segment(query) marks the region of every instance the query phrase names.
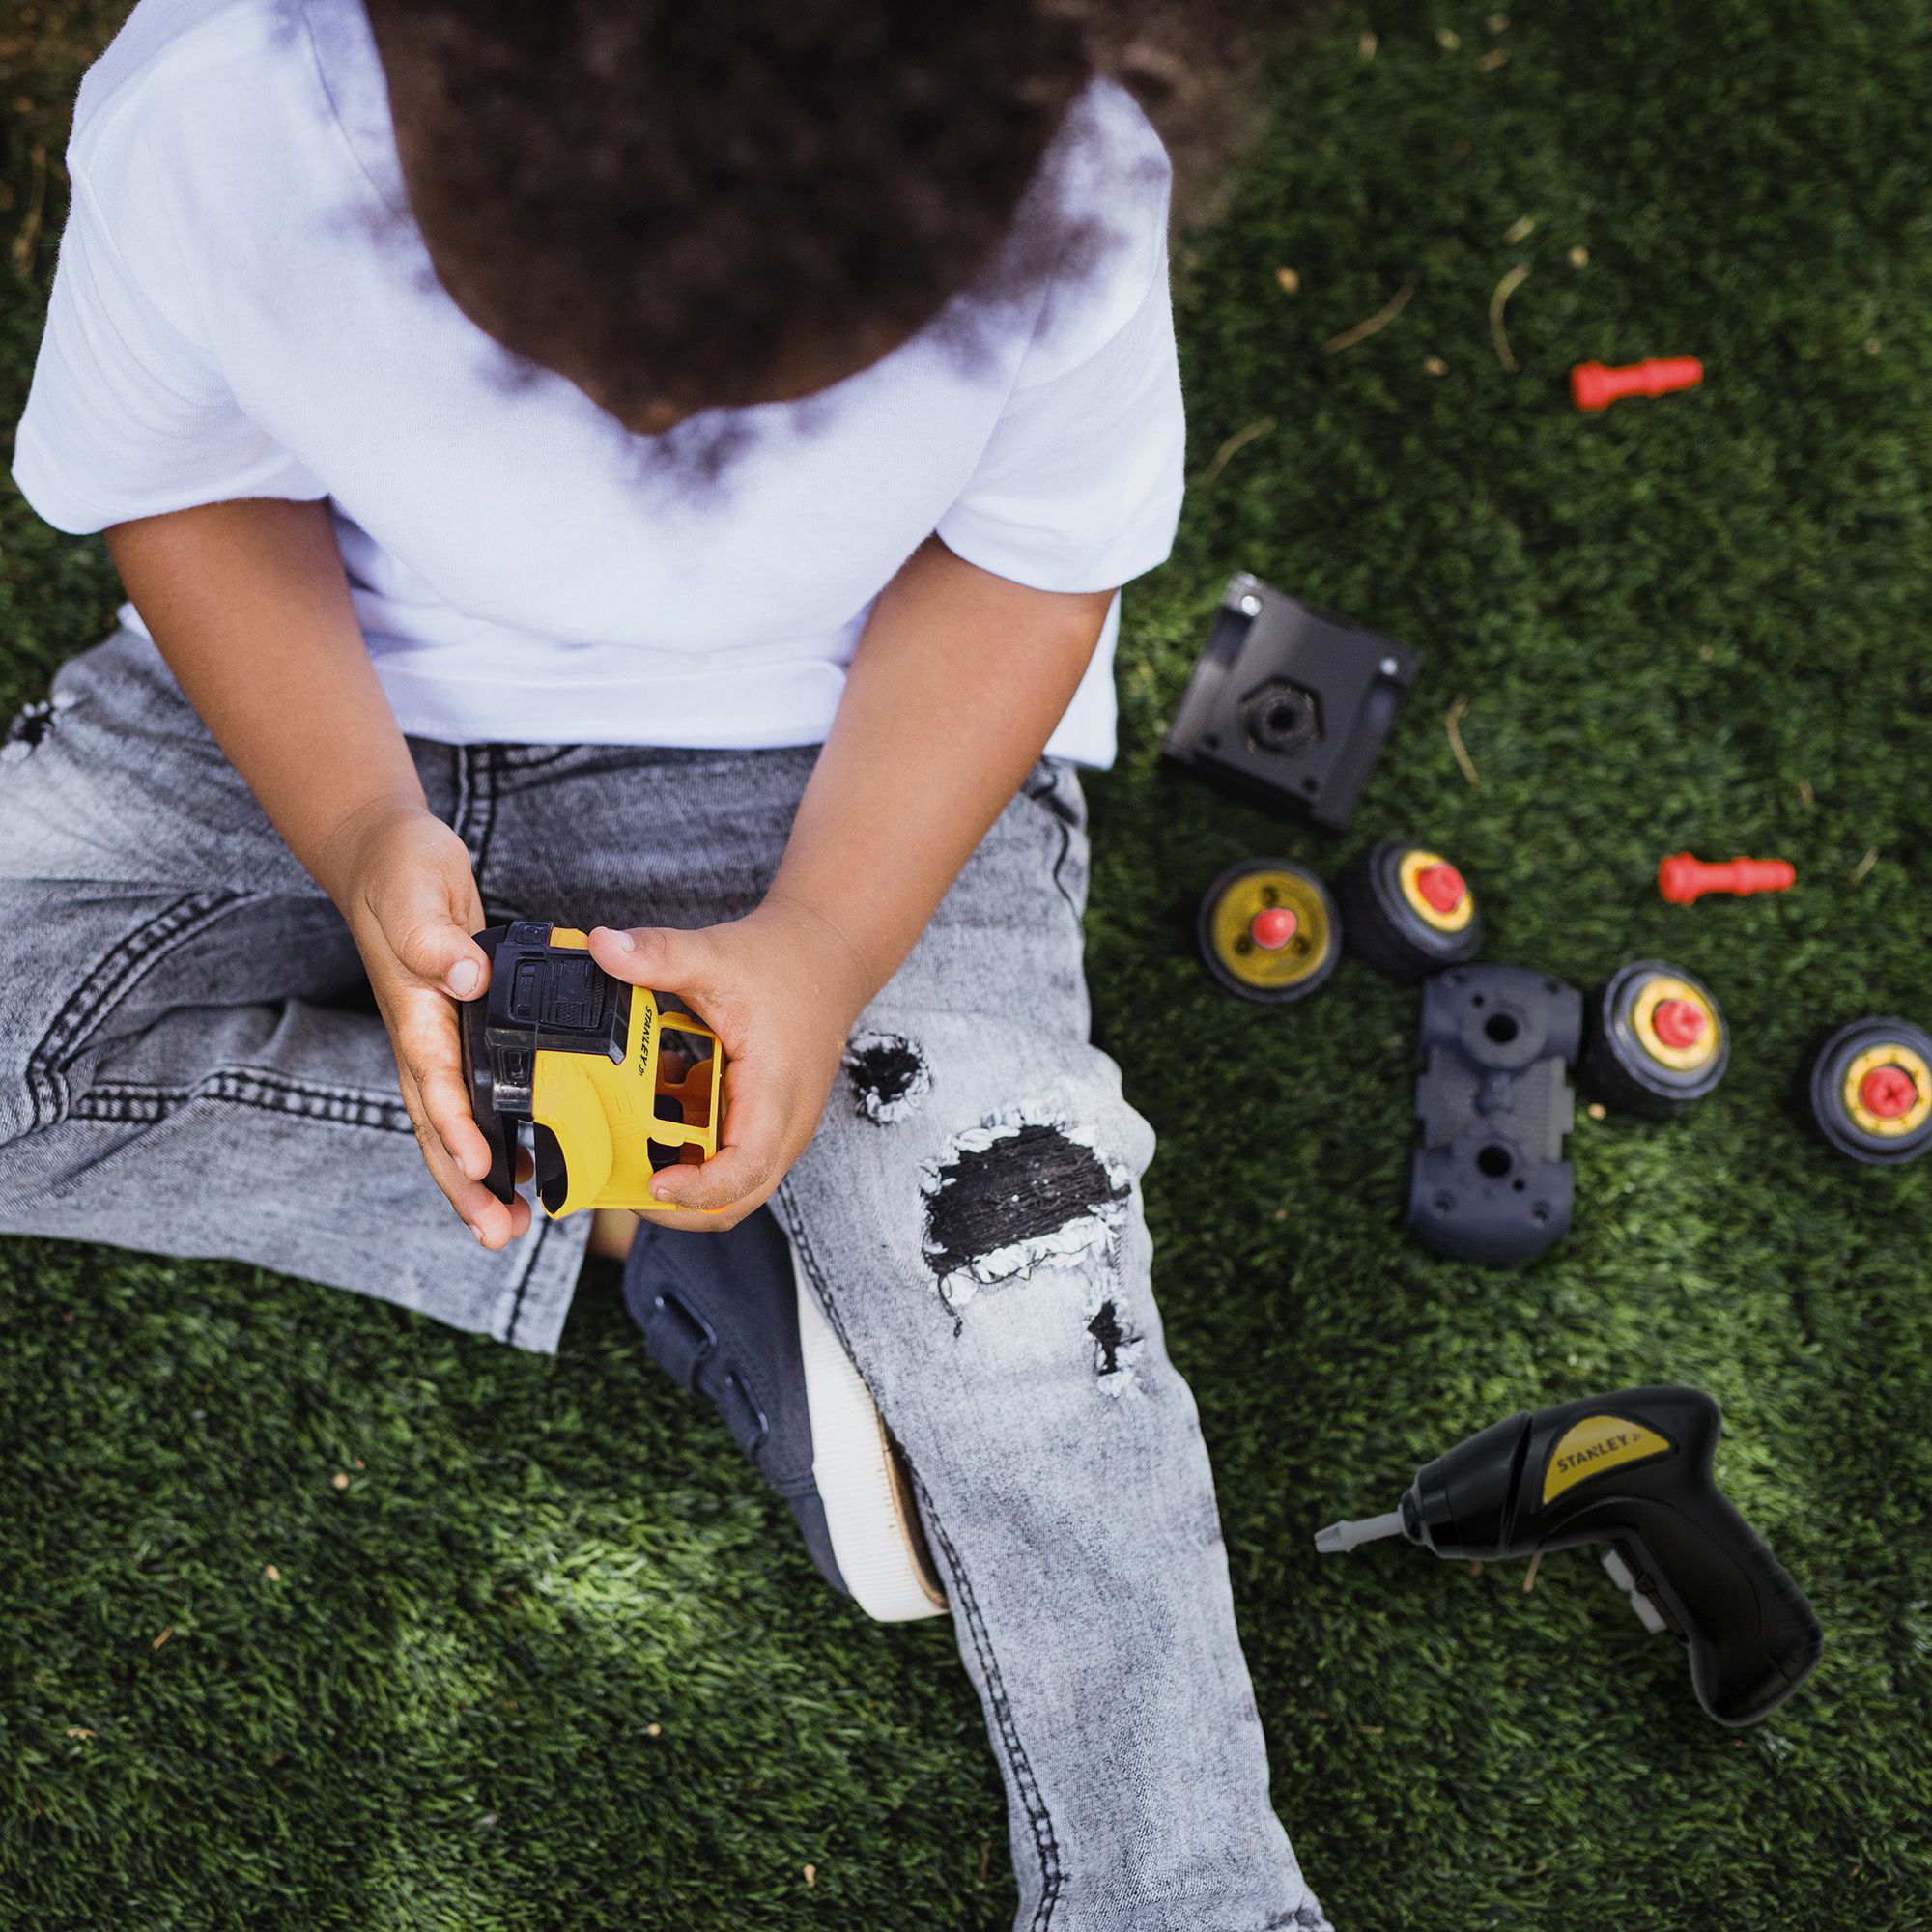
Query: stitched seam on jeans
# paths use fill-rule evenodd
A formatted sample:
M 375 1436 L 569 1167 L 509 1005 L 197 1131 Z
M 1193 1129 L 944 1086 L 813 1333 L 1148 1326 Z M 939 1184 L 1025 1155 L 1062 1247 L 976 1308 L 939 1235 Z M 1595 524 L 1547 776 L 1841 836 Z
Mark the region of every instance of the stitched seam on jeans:
M 451 747 L 452 770 L 452 805 L 449 823 L 474 857 L 469 838 L 469 819 L 472 802 L 472 794 L 469 781 L 470 753 L 467 747 Z
M 480 899 L 492 840 L 496 827 L 498 791 L 502 768 L 500 748 L 495 745 L 480 747 L 483 809 L 482 821 L 475 847 L 474 869 Z
M 125 1122 L 156 1122 L 192 1100 L 206 1098 L 335 1123 L 406 1134 L 414 1132 L 405 1106 L 359 1091 L 321 1087 L 262 1068 L 219 1068 L 189 1088 L 166 1088 L 131 1082 L 100 1082 L 79 1097 L 71 1109 L 73 1117 Z
M 539 1216 L 534 1237 L 528 1249 L 525 1267 L 516 1287 L 512 1307 L 503 1339 L 506 1345 L 513 1344 L 529 1284 L 535 1272 L 553 1223 L 548 1215 Z
M 1071 851 L 1072 829 L 1063 821 L 1061 825 L 1061 847 L 1052 868 L 1052 878 L 1078 924 L 1083 921 L 1081 909 L 1063 876 L 1063 869 Z
M 916 1470 L 906 1464 L 925 1519 L 940 1545 L 954 1586 L 953 1598 L 962 1614 L 987 1687 L 997 1735 L 1005 1750 L 1040 1863 L 1041 1896 L 1029 1932 L 1046 1932 L 1064 1883 L 1057 1841 L 1050 1816 L 1017 1729 L 985 1623 L 957 1552 L 939 1520 L 931 1498 Z M 799 1215 L 795 1192 L 787 1180 L 779 1190 L 788 1232 L 823 1310 L 849 1360 L 854 1356 L 842 1321 L 826 1289 L 824 1275 Z
M 1058 1848 L 1049 1814 L 1017 1730 L 984 1622 L 956 1549 L 938 1518 L 929 1493 L 910 1463 L 906 1469 L 922 1505 L 923 1517 L 940 1547 L 988 1687 L 997 1730 L 1007 1750 L 1039 1861 L 1042 1884 L 1040 1899 L 1029 1923 L 1031 1932 L 1045 1932 L 1051 1921 L 1063 1883 Z
M 1038 786 L 1028 785 L 1023 794 L 1051 817 L 1060 832 L 1060 849 L 1051 868 L 1052 881 L 1072 913 L 1077 925 L 1083 923 L 1082 909 L 1063 878 L 1063 869 L 1071 851 L 1074 827 L 1071 820 L 1053 800 L 1056 781 L 1050 771 L 1046 783 Z
M 70 1109 L 70 1118 L 128 1123 L 159 1122 L 193 1097 L 191 1089 L 145 1088 L 127 1083 L 109 1088 L 94 1087 L 79 1096 Z
M 26 1069 L 30 1107 L 29 1131 L 36 1131 L 65 1118 L 65 1067 L 109 1011 L 164 952 L 256 895 L 222 890 L 185 895 L 145 923 L 123 935 L 81 980 L 29 1057 Z

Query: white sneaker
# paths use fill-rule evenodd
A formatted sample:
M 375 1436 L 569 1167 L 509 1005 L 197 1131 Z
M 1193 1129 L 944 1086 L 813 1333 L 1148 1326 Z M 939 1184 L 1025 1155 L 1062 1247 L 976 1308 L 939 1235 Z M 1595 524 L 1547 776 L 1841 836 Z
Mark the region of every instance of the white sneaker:
M 791 1254 L 799 1332 L 813 1449 L 812 1469 L 838 1568 L 852 1598 L 876 1621 L 903 1621 L 944 1614 L 948 1606 L 918 1518 L 908 1471 L 863 1382 L 819 1304 L 794 1250 Z
M 624 1294 L 653 1360 L 681 1384 L 712 1402 L 753 1464 L 792 1509 L 811 1558 L 827 1579 L 877 1621 L 901 1621 L 945 1613 L 946 1600 L 923 1535 L 905 1465 L 862 1380 L 838 1342 L 775 1217 L 763 1208 L 724 1234 L 684 1233 L 642 1222 L 624 1265 Z

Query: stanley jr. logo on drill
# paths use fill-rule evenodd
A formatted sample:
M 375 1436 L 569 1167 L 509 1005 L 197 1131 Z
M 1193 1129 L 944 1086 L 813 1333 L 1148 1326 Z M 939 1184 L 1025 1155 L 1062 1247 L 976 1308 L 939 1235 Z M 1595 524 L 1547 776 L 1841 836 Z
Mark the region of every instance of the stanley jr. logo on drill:
M 1630 1419 L 1601 1413 L 1574 1423 L 1553 1445 L 1545 1474 L 1541 1500 L 1547 1504 L 1569 1488 L 1612 1468 L 1672 1453 L 1674 1446 L 1664 1435 Z

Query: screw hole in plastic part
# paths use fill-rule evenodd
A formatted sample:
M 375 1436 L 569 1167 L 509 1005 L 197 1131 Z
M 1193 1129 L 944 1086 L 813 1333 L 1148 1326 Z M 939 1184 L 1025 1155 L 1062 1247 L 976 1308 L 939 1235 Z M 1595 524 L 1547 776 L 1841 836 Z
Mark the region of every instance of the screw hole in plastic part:
M 1546 1225 L 1549 1217 L 1547 1204 L 1539 1203 L 1533 1207 L 1530 1219 L 1539 1227 Z
M 1473 1007 L 1480 1008 L 1486 1004 L 1485 996 L 1479 992 L 1471 996 L 1471 1003 Z
M 1514 1157 L 1509 1149 L 1499 1144 L 1489 1144 L 1479 1150 L 1476 1158 L 1476 1164 L 1480 1172 L 1491 1179 L 1499 1179 L 1509 1174 L 1514 1164 Z
M 1491 1016 L 1485 1024 L 1485 1032 L 1490 1038 L 1498 1043 L 1508 1043 L 1516 1038 L 1520 1030 L 1518 1022 L 1509 1014 L 1498 1012 Z

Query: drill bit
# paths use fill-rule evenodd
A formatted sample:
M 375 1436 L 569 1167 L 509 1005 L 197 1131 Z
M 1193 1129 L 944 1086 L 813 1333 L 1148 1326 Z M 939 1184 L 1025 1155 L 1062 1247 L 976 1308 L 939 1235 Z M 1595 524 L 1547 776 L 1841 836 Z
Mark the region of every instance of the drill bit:
M 1318 1532 L 1315 1542 L 1319 1553 L 1345 1552 L 1362 1544 L 1401 1534 L 1404 1530 L 1402 1512 L 1398 1510 L 1361 1520 L 1339 1522 Z

